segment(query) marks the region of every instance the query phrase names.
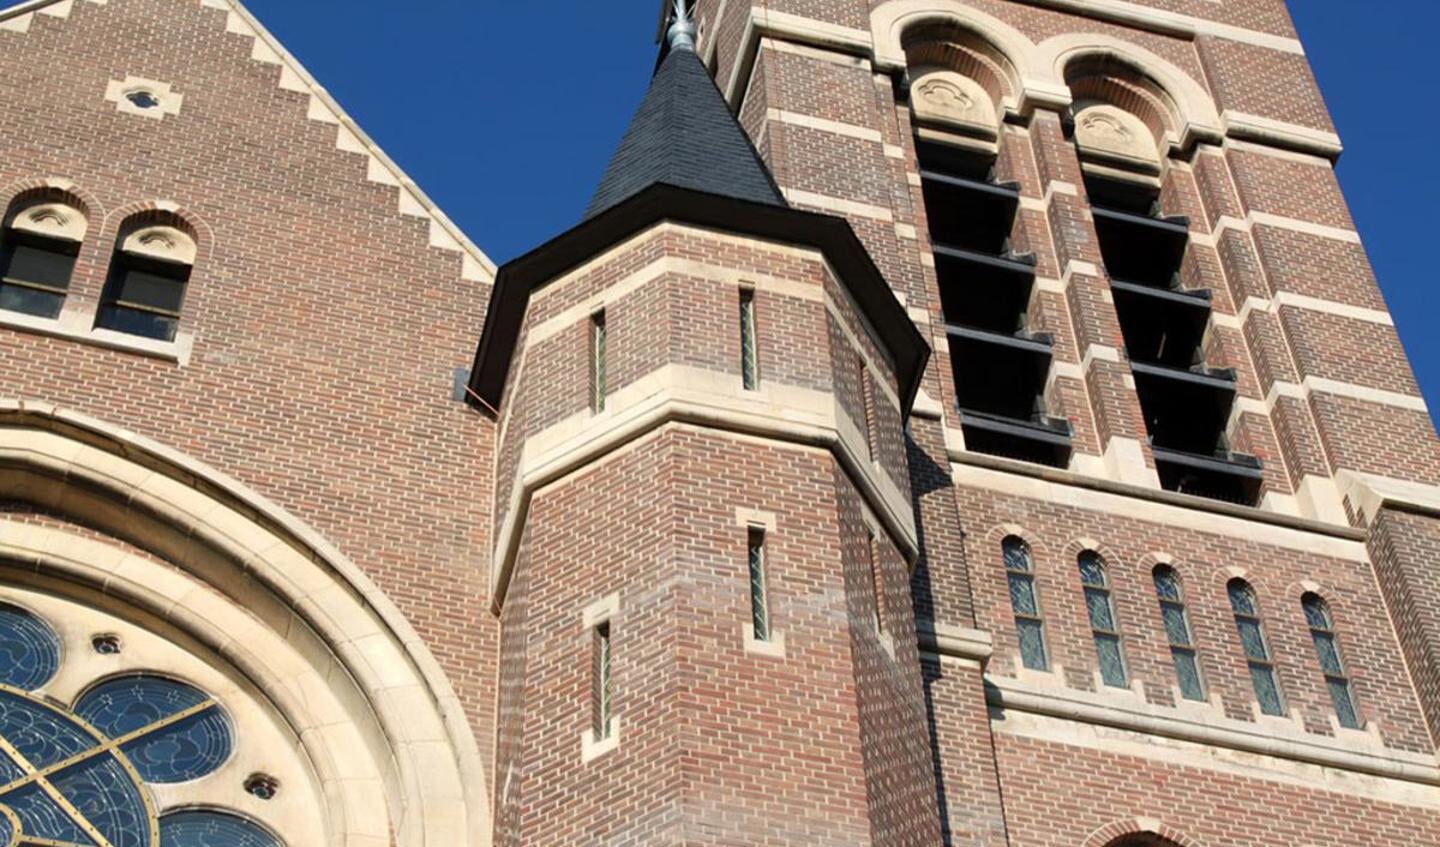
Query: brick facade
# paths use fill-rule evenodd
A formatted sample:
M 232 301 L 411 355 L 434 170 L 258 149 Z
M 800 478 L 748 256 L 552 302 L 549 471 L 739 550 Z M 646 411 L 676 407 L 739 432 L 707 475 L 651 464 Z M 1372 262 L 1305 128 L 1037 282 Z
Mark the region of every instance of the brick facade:
M 821 229 L 843 218 L 900 305 L 866 300 L 867 270 L 823 243 L 666 214 L 599 244 L 572 230 L 586 251 L 535 277 L 513 311 L 501 289 L 527 258 L 497 272 L 232 0 L 67 0 L 0 14 L 0 200 L 7 230 L 38 201 L 56 203 L 88 224 L 58 318 L 0 313 L 5 408 L 48 403 L 106 423 L 117 456 L 132 435 L 166 447 L 246 487 L 345 554 L 414 628 L 416 645 L 453 689 L 480 766 L 464 776 L 487 806 L 466 834 L 472 844 L 773 844 L 1085 847 L 1440 844 L 1440 577 L 1440 444 L 1333 171 L 1340 145 L 1282 0 L 782 0 L 698 0 L 699 55 L 791 208 Z M 961 415 L 962 398 L 994 362 L 958 353 L 944 245 L 931 236 L 948 211 L 926 200 L 922 142 L 978 158 L 1015 211 L 1002 260 L 1030 269 L 1022 336 L 1048 348 L 1035 413 L 1068 428 L 1065 459 L 1045 466 L 981 447 Z M 1103 210 L 1115 182 L 1146 194 L 1185 241 L 1168 299 L 1206 310 L 1189 377 L 1227 386 L 1222 446 L 1256 461 L 1254 498 L 1214 499 L 1171 485 L 1139 354 L 1130 350 Z M 184 231 L 198 247 L 173 343 L 95 330 L 118 250 L 138 223 Z M 5 485 L 5 528 L 42 527 L 113 544 L 154 564 L 176 549 L 114 531 L 116 515 L 85 516 L 76 495 Z M 1204 698 L 1183 697 L 1153 574 L 1162 565 L 1179 574 Z M 1228 589 L 1237 578 L 1252 586 L 1283 708 L 1264 713 Z M 1025 540 L 1044 634 L 1044 667 L 1026 667 L 1003 542 Z M 911 83 L 938 67 L 990 99 L 991 124 L 943 119 Z M 1076 113 L 1096 103 L 1135 119 L 1113 144 L 1154 151 L 1153 162 L 1085 146 Z M 1344 666 L 1328 680 L 1301 603 L 1310 594 L 1327 602 Z M 491 395 L 463 388 L 484 325 L 488 340 L 511 338 Z M 1104 558 L 1115 620 L 1100 628 L 1076 563 L 1089 550 Z M 748 546 L 763 537 L 766 637 L 758 637 Z M 743 384 L 742 297 L 753 303 L 757 385 Z M 1106 685 L 1095 629 L 1118 641 L 1126 684 Z M 393 844 L 421 844 L 411 811 L 387 801 Z M 1343 676 L 1362 726 L 1343 727 L 1329 683 Z M 142 82 L 159 98 L 158 114 L 124 100 Z M 597 670 L 598 622 L 605 624 L 609 675 Z

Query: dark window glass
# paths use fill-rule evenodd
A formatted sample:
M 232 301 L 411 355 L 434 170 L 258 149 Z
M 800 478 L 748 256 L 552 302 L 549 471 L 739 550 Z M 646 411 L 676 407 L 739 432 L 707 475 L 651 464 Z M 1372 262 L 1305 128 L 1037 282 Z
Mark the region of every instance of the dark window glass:
M 0 248 L 0 308 L 37 316 L 51 318 L 58 316 L 71 280 L 79 244 L 11 231 L 5 234 L 5 242 Z
M 610 621 L 599 623 L 594 629 L 594 663 L 592 701 L 593 707 L 593 726 L 594 736 L 598 741 L 610 737 L 612 723 L 613 705 L 612 649 Z
M 751 527 L 748 536 L 748 556 L 749 578 L 752 612 L 753 637 L 759 641 L 767 641 L 770 637 L 770 627 L 766 579 L 765 534 L 763 529 Z
M 1078 561 L 1084 589 L 1086 604 L 1103 680 L 1107 686 L 1128 688 L 1128 678 L 1105 565 L 1099 554 L 1093 551 L 1083 551 Z
M 1276 673 L 1269 651 L 1258 609 L 1258 604 L 1253 589 L 1243 580 L 1235 579 L 1228 584 L 1227 589 L 1238 632 L 1247 661 L 1255 693 L 1264 715 L 1284 716 L 1284 707 Z
M 116 256 L 97 324 L 102 328 L 165 341 L 174 340 L 191 266 L 154 260 L 122 253 Z
M 1302 597 L 1302 605 L 1317 653 L 1318 660 L 1340 723 L 1346 728 L 1359 729 L 1361 725 L 1350 682 L 1340 651 L 1332 617 L 1328 605 L 1318 595 L 1311 593 Z
M 1015 617 L 1021 652 L 1023 667 L 1034 670 L 1048 670 L 1048 662 L 1043 623 L 1035 583 L 1031 555 L 1028 545 L 1019 537 L 1009 536 L 1002 543 L 1002 551 L 1007 577 L 1013 613 Z
M 1153 576 L 1164 625 L 1178 682 L 1183 696 L 1188 700 L 1203 701 L 1205 696 L 1198 660 L 1198 655 L 1191 632 L 1179 576 L 1172 567 L 1160 566 L 1155 569 Z

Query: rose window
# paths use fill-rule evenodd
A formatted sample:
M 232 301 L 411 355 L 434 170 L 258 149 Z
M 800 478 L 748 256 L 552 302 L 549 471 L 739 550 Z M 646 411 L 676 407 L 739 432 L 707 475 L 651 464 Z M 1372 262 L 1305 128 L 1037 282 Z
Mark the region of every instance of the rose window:
M 235 731 L 223 705 L 196 687 L 159 675 L 136 673 L 107 679 L 85 690 L 72 704 L 60 705 L 35 693 L 58 674 L 63 660 L 59 637 L 45 620 L 16 606 L 0 604 L 0 847 L 281 847 L 279 840 L 262 827 L 238 815 L 205 808 L 188 808 L 159 815 L 150 787 L 200 780 L 221 768 L 236 747 Z

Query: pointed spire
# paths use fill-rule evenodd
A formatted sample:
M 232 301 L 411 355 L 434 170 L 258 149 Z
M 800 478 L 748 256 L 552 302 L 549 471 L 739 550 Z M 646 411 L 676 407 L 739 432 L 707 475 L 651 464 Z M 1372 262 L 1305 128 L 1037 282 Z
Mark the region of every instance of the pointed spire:
M 668 43 L 671 50 L 685 50 L 693 52 L 696 46 L 695 40 L 696 30 L 688 9 L 687 0 L 674 0 L 673 17 L 667 36 Z
M 779 207 L 787 205 L 767 169 L 695 51 L 693 23 L 684 0 L 676 0 L 667 38 L 669 49 L 653 77 L 650 87 L 605 174 L 585 217 L 591 218 L 654 185 L 663 184 Z

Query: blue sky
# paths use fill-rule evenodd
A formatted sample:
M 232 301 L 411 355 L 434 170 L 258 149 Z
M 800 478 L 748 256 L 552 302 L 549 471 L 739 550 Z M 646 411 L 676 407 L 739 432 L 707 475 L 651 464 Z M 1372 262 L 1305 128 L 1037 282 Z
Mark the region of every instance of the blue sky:
M 424 4 L 388 0 L 246 0 L 247 4 L 387 151 L 494 260 L 503 263 L 576 223 L 639 99 L 653 67 L 659 0 L 522 0 L 430 0 Z M 1347 148 L 1338 171 L 1403 338 L 1431 404 L 1440 396 L 1440 334 L 1428 325 L 1440 312 L 1431 291 L 1440 169 L 1404 167 L 1412 156 L 1427 156 L 1440 127 L 1440 102 L 1415 98 L 1437 82 L 1430 35 L 1440 29 L 1440 4 L 1432 0 L 1398 0 L 1358 5 L 1351 0 L 1291 0 L 1292 11 Z

